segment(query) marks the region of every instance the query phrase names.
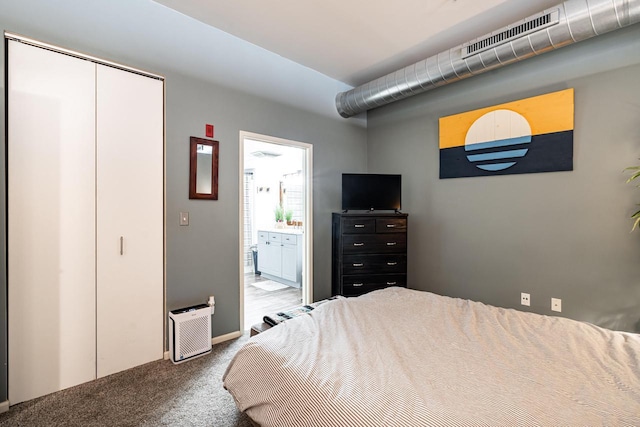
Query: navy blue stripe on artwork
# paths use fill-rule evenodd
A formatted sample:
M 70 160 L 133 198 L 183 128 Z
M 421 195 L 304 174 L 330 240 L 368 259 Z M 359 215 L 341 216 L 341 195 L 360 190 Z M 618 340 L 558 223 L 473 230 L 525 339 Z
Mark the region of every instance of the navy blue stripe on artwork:
M 474 162 L 489 160 L 497 160 L 518 157 L 522 157 L 526 155 L 529 149 L 521 149 L 519 150 L 511 150 L 495 152 L 482 154 L 472 155 L 468 155 L 467 157 L 469 161 Z
M 496 164 L 513 162 L 496 162 L 496 160 L 487 160 L 472 162 L 467 158 L 468 154 L 463 147 L 440 149 L 440 179 L 465 177 L 536 173 L 573 170 L 573 130 L 568 131 L 532 136 L 530 143 L 525 146 L 517 147 L 529 150 L 523 158 L 511 158 L 515 164 L 501 170 L 492 170 Z M 502 151 L 498 149 L 490 150 L 485 147 L 485 151 L 477 154 L 483 154 Z
M 531 135 L 526 136 L 518 137 L 499 140 L 470 144 L 464 147 L 466 151 L 471 151 L 492 148 L 508 146 L 527 143 L 531 143 Z

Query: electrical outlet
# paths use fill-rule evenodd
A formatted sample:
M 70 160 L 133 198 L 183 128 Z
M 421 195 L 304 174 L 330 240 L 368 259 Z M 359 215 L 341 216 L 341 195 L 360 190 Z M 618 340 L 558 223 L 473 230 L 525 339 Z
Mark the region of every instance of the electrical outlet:
M 530 306 L 530 294 L 528 293 L 521 293 L 521 305 L 528 306 Z
M 562 300 L 558 298 L 551 298 L 551 309 L 552 311 L 561 312 L 562 310 Z

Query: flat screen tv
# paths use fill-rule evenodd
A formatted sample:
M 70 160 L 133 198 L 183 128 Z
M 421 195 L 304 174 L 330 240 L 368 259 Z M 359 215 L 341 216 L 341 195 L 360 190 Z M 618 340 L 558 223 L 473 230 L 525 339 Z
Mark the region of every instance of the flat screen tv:
M 342 175 L 342 207 L 343 211 L 354 210 L 390 210 L 399 211 L 401 208 L 401 175 L 379 174 L 354 174 L 346 173 Z

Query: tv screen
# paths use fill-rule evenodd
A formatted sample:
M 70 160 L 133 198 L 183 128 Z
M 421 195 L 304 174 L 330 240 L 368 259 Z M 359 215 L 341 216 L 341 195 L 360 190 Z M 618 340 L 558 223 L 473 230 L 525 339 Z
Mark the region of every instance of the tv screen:
M 375 174 L 342 174 L 342 208 L 344 211 L 351 210 L 395 210 L 397 211 L 401 209 L 401 175 Z

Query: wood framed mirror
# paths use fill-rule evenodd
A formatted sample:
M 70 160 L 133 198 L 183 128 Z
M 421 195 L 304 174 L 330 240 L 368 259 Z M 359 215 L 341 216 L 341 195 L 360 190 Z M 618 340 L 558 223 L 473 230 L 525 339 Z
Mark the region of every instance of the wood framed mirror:
M 211 140 L 195 137 L 190 137 L 190 166 L 189 189 L 189 199 L 193 199 L 218 200 L 218 171 L 219 141 Z

